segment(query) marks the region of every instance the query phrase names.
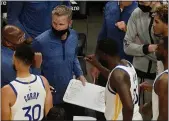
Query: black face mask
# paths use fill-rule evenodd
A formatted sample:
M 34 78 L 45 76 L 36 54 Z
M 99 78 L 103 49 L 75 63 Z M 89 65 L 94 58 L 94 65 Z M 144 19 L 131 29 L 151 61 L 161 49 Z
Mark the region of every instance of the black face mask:
M 149 6 L 142 5 L 138 4 L 138 7 L 144 12 L 151 12 L 152 8 Z
M 64 30 L 60 30 L 60 31 L 57 30 L 52 27 L 52 30 L 55 35 L 60 38 L 67 32 L 70 30 L 68 28 Z

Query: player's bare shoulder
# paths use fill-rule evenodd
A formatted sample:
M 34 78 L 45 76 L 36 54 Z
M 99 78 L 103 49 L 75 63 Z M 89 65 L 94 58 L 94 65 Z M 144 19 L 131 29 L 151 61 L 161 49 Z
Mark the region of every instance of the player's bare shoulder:
M 131 80 L 130 79 L 130 78 L 127 72 L 124 70 L 120 68 L 115 68 L 113 72 L 112 73 L 111 78 L 115 81 L 119 83 L 121 82 L 121 83 L 125 81 L 123 80 Z M 126 81 L 124 82 L 128 82 Z
M 162 80 L 166 83 L 168 83 L 168 73 L 166 73 L 162 74 L 162 76 L 160 78 L 160 80 Z
M 113 70 L 113 75 L 116 77 L 122 77 L 120 78 L 124 77 L 122 78 L 129 77 L 128 73 L 124 70 L 120 68 L 115 68 L 114 72 Z M 128 61 L 124 59 L 123 59 L 119 62 L 122 64 L 118 66 L 127 66 L 128 65 Z
M 158 77 L 154 85 L 154 89 L 156 93 L 160 90 L 159 89 L 163 88 L 161 89 L 167 89 L 168 91 L 168 73 L 164 73 L 159 77 Z
M 163 84 L 167 84 L 168 86 L 168 73 L 163 73 L 159 78 L 158 77 L 156 82 L 155 85 L 158 84 L 162 83 Z
M 116 67 L 113 71 L 111 75 L 111 79 L 113 83 L 114 82 L 118 84 L 125 83 L 128 85 L 130 85 L 130 77 L 128 73 L 126 72 L 127 71 L 119 67 L 118 66 L 126 66 L 127 68 L 128 62 L 129 61 L 127 61 L 123 59 L 123 60 L 120 61 L 121 64 L 120 65 L 116 66 Z
M 8 84 L 9 85 L 5 85 L 5 86 L 1 88 L 1 93 L 4 94 L 9 95 L 7 96 L 11 95 L 15 95 L 15 94 L 11 86 Z
M 12 106 L 14 104 L 16 100 L 16 96 L 17 96 L 10 85 L 8 84 L 9 85 L 5 85 L 5 86 L 1 88 L 1 95 L 3 99 L 4 97 L 4 99 L 9 101 L 11 104 Z

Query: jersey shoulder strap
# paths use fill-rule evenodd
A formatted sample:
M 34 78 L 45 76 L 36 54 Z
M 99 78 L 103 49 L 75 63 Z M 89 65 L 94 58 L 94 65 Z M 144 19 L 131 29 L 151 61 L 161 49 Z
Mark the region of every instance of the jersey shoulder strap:
M 9 83 L 9 85 L 12 89 L 14 92 L 16 96 L 16 98 L 18 94 L 16 89 L 12 83 L 13 81 Z
M 154 89 L 154 85 L 159 78 L 165 73 L 169 74 L 168 73 L 168 69 L 162 72 L 158 75 L 157 76 L 154 82 L 153 87 Z
M 38 76 L 40 79 L 44 89 L 45 89 L 45 85 L 41 76 Z

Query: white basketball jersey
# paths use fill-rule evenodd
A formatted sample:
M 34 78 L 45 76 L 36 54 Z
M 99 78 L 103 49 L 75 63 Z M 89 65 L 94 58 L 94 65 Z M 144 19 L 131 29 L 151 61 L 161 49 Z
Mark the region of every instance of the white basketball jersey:
M 11 108 L 11 120 L 24 120 L 35 121 L 42 120 L 42 119 L 44 116 L 44 107 L 46 95 L 45 87 L 43 81 L 40 76 L 34 75 L 29 76 L 31 77 L 25 78 L 17 78 L 9 84 L 12 88 L 16 95 L 16 99 L 15 103 Z
M 127 66 L 125 66 L 119 65 L 115 67 L 109 75 L 108 81 L 106 86 L 105 97 L 106 107 L 105 114 L 106 120 L 123 120 L 122 109 L 123 107 L 119 96 L 118 93 L 117 93 L 112 89 L 111 89 L 109 80 L 111 75 L 113 71 L 117 69 L 121 69 L 125 71 L 130 76 L 130 80 L 131 84 L 130 90 L 133 102 L 134 108 L 133 116 L 133 120 L 142 120 L 142 118 L 139 112 L 138 99 L 139 101 L 138 88 L 138 81 L 136 72 L 134 68 L 131 63 L 128 62 Z
M 152 120 L 157 120 L 159 115 L 159 100 L 158 96 L 155 92 L 154 89 L 154 85 L 158 79 L 162 74 L 167 73 L 168 75 L 168 70 L 165 70 L 165 71 L 158 75 L 155 80 L 153 85 L 152 96 L 152 104 L 153 116 Z

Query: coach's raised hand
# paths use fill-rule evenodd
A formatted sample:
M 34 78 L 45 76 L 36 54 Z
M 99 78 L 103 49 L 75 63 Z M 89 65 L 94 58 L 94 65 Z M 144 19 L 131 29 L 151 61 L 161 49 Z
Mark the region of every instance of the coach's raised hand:
M 127 31 L 127 27 L 124 21 L 119 21 L 121 22 L 118 22 L 114 25 L 116 26 L 121 30 L 125 32 Z
M 42 54 L 38 52 L 36 53 L 35 54 L 33 66 L 36 68 L 40 68 L 42 63 Z

